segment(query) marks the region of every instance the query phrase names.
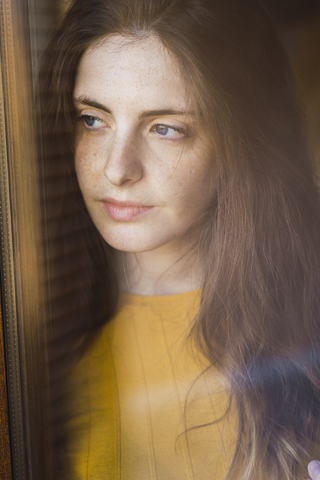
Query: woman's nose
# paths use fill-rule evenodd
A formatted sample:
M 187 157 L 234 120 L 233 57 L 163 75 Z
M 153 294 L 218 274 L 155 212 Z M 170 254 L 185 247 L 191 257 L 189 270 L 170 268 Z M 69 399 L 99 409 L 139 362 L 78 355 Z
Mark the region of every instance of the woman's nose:
M 139 153 L 137 142 L 128 138 L 115 138 L 110 150 L 109 150 L 104 168 L 104 173 L 110 182 L 115 186 L 119 186 L 126 182 L 129 183 L 135 183 L 142 177 L 143 171 L 143 167 Z

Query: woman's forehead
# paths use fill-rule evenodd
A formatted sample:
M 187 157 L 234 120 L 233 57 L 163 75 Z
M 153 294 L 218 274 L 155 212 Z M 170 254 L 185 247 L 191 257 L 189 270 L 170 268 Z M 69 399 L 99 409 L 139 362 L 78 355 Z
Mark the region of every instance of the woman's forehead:
M 162 104 L 162 108 L 174 108 L 185 111 L 190 103 L 186 91 L 185 82 L 181 74 L 177 60 L 172 55 L 155 36 L 139 38 L 126 37 L 117 35 L 108 38 L 88 50 L 82 57 L 77 74 L 74 95 L 77 98 L 84 96 L 88 96 L 96 98 L 107 103 L 111 102 L 120 106 L 127 103 L 127 107 L 138 107 L 143 109 L 152 110 Z
M 87 49 L 86 54 L 90 53 L 91 51 L 104 46 L 109 53 L 118 56 L 127 54 L 136 49 L 143 52 L 143 56 L 151 58 L 160 54 L 167 55 L 172 60 L 173 56 L 156 35 L 151 33 L 138 33 L 137 35 L 115 34 L 108 35 L 100 39 Z

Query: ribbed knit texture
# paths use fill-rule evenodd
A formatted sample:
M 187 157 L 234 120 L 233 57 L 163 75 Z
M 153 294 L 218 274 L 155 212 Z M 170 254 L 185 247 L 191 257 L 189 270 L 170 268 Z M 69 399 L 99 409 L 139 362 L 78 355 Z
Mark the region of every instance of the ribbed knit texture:
M 200 290 L 175 295 L 156 297 L 122 294 L 118 313 L 103 329 L 95 342 L 72 373 L 73 395 L 73 417 L 70 422 L 68 452 L 72 470 L 71 480 L 85 479 L 106 480 L 222 480 L 234 451 L 236 426 L 236 417 L 233 413 L 227 421 L 216 421 L 223 416 L 228 405 L 228 396 L 226 384 L 221 375 L 209 367 L 207 360 L 191 348 L 188 336 L 190 326 L 199 306 Z

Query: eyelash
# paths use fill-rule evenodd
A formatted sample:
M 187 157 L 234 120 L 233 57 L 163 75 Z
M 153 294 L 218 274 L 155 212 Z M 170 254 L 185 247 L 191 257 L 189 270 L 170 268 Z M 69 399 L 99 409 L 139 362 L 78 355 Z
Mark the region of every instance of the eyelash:
M 158 124 L 153 125 L 151 129 L 151 130 L 155 129 L 156 131 L 157 127 L 164 127 L 165 129 L 172 130 L 178 133 L 182 134 L 186 137 L 187 136 L 186 131 L 185 129 L 180 127 L 176 127 L 169 125 L 161 123 L 156 123 Z M 169 139 L 162 135 L 158 132 L 156 132 L 158 135 L 164 139 L 168 140 Z
M 165 129 L 172 130 L 187 137 L 187 133 L 185 129 L 180 127 L 176 127 L 162 123 L 156 123 L 158 124 L 154 124 L 151 128 L 151 132 L 154 128 L 156 131 L 157 127 L 164 127 Z M 86 124 L 85 127 L 86 128 L 92 131 L 97 130 L 99 129 L 95 128 L 87 124 L 85 120 L 88 119 L 96 120 L 102 122 L 104 121 L 101 119 L 92 115 L 87 115 L 83 114 L 79 116 L 78 116 L 77 120 L 82 121 Z M 163 140 L 172 141 L 173 141 L 173 139 L 164 135 L 162 135 L 158 132 L 156 132 Z
M 92 115 L 87 115 L 81 114 L 83 115 L 78 116 L 77 120 L 79 121 L 83 121 L 84 124 L 85 122 L 85 128 L 86 128 L 93 131 L 96 130 L 98 130 L 98 128 L 92 127 L 90 125 L 86 124 L 85 120 L 87 119 L 91 119 L 96 120 L 100 122 L 103 122 L 103 120 L 99 118 Z

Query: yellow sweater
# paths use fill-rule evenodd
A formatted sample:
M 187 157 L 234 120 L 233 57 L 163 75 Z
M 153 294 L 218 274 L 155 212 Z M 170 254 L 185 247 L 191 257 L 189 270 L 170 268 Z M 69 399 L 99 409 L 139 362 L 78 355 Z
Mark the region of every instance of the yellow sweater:
M 99 336 L 73 372 L 72 379 L 74 383 L 73 406 L 74 416 L 70 423 L 67 455 L 70 461 L 72 472 L 71 479 L 118 480 L 222 480 L 233 456 L 236 431 L 236 418 L 234 414 L 230 420 L 213 423 L 223 416 L 228 405 L 228 394 L 223 378 L 209 366 L 208 361 L 199 353 L 192 350 L 188 341 L 189 327 L 199 307 L 200 290 L 177 295 L 156 297 L 122 294 L 119 312 L 102 330 Z

